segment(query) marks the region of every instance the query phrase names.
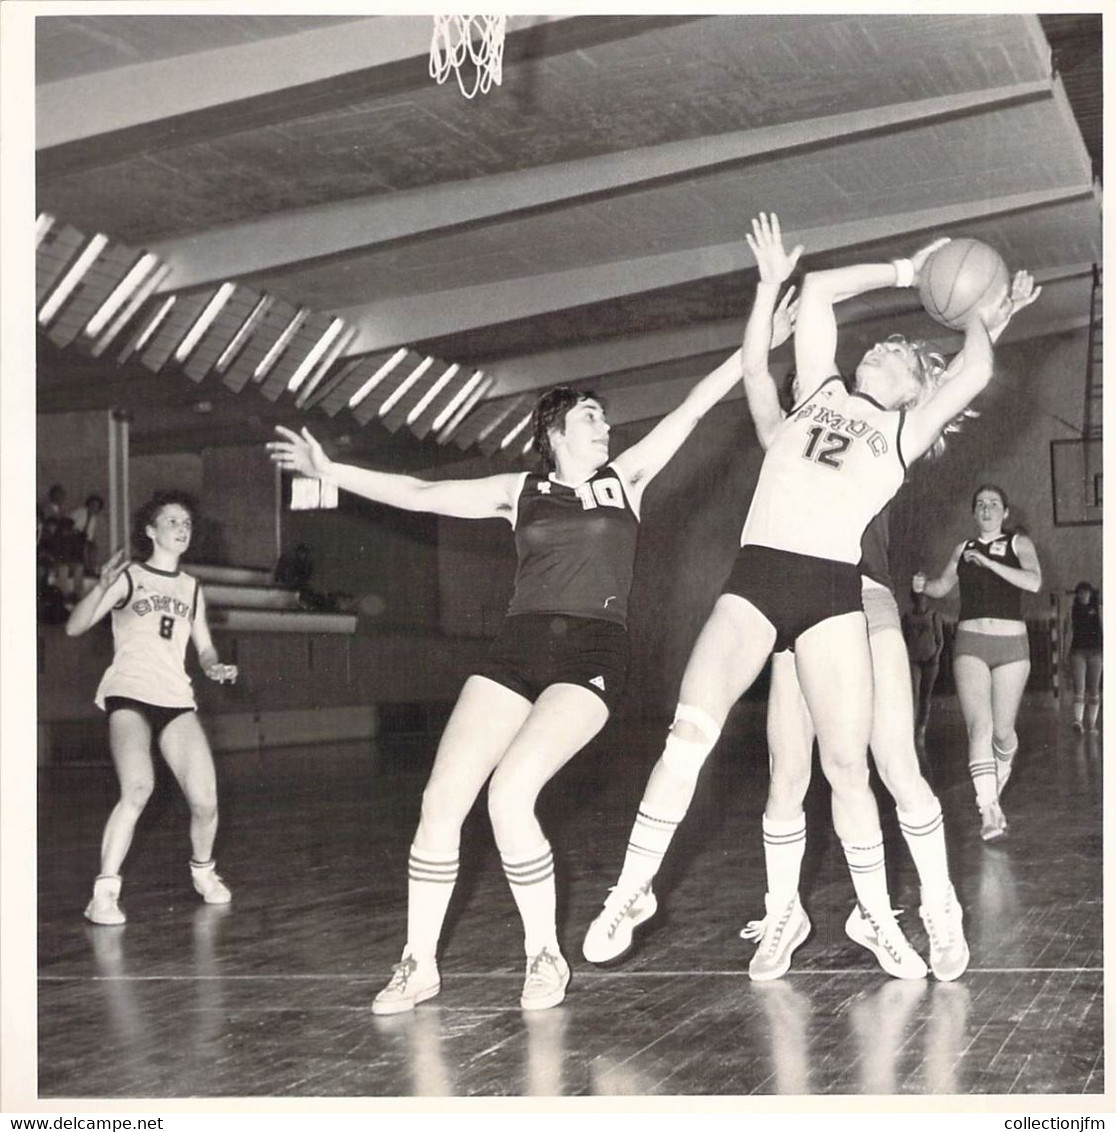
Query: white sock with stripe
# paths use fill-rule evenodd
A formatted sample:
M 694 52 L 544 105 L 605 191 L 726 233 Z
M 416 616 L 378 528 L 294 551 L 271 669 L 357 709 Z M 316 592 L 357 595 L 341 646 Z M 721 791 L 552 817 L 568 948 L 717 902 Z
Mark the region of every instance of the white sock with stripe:
M 969 772 L 975 791 L 977 807 L 982 809 L 997 802 L 998 795 L 995 762 L 994 757 L 969 763 Z
M 772 903 L 782 907 L 790 903 L 799 890 L 801 866 L 806 846 L 806 822 L 804 812 L 800 811 L 797 817 L 788 821 L 776 821 L 764 815 L 762 819 L 762 828 L 768 893 L 772 899 Z
M 631 831 L 617 888 L 640 887 L 653 879 L 657 874 L 677 828 L 685 814 L 655 812 L 645 804 L 641 804 Z
M 501 855 L 502 866 L 524 926 L 524 946 L 526 955 L 530 958 L 536 955 L 545 947 L 556 953 L 558 949 L 556 929 L 556 904 L 553 854 L 549 842 L 545 840 L 525 858 L 513 859 Z
M 862 843 L 856 844 L 843 841 L 841 843 L 858 901 L 863 909 L 877 918 L 884 918 L 892 913 L 892 908 L 886 880 L 885 861 L 882 834 L 877 827 L 876 832 L 867 834 Z
M 933 904 L 944 900 L 948 893 L 950 881 L 944 834 L 944 821 L 939 800 L 935 797 L 923 810 L 915 812 L 896 811 L 901 831 L 915 864 L 919 877 L 923 902 Z
M 424 850 L 412 845 L 410 850 L 408 877 L 408 940 L 406 949 L 418 960 L 434 959 L 445 916 L 458 874 L 459 850 L 445 851 Z

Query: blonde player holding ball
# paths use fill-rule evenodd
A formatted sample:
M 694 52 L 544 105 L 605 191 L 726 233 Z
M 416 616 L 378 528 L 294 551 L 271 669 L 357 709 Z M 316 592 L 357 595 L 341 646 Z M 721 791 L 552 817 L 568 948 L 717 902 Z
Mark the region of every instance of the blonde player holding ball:
M 118 550 L 103 567 L 95 585 L 75 607 L 65 627 L 69 636 L 82 635 L 111 612 L 115 654 L 97 689 L 95 701 L 108 715 L 111 752 L 120 787 L 120 796 L 105 825 L 102 839 L 100 869 L 85 916 L 95 924 L 120 925 L 127 919 L 119 904 L 122 868 L 136 825 L 155 785 L 151 746 L 153 738 L 190 805 L 191 875 L 193 886 L 206 903 L 227 904 L 232 896 L 215 869 L 213 850 L 218 822 L 216 773 L 208 741 L 197 715 L 194 695 L 185 665 L 186 641 L 193 640 L 204 675 L 219 683 L 236 681 L 237 667 L 220 663 L 208 626 L 204 596 L 197 580 L 179 568 L 179 560 L 191 542 L 194 504 L 181 492 L 155 494 L 139 512 L 135 524 L 136 544 L 146 551 L 141 562 L 129 561 L 126 550 Z

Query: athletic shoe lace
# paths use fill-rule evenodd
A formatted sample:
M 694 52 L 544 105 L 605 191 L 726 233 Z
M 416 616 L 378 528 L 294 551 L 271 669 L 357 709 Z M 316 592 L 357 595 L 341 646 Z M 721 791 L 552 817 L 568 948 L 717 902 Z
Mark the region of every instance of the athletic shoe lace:
M 794 910 L 794 901 L 786 906 L 780 917 L 776 920 L 769 915 L 760 920 L 749 921 L 744 929 L 739 932 L 740 937 L 746 940 L 761 940 L 760 948 L 769 954 L 777 951 L 784 930 Z M 772 929 L 768 935 L 768 928 Z
M 608 936 L 611 938 L 622 921 L 630 914 L 633 907 L 644 893 L 644 888 L 637 888 L 628 898 L 614 910 L 614 914 L 609 921 Z M 610 894 L 605 903 L 606 910 L 609 904 L 619 900 L 622 894 L 618 894 L 615 886 L 610 889 Z M 538 958 L 546 952 L 541 952 Z
M 558 959 L 545 948 L 531 960 L 528 969 L 526 982 L 528 987 L 547 986 L 556 981 L 559 972 Z M 544 970 L 544 964 L 549 964 L 550 971 Z
M 409 956 L 392 966 L 393 974 L 385 991 L 404 990 L 410 977 L 417 969 L 417 960 Z
M 956 942 L 957 919 L 951 900 L 947 898 L 943 903 L 933 909 L 923 909 L 923 920 L 932 948 L 938 951 L 950 949 Z
M 861 907 L 862 913 L 874 930 L 877 939 L 897 962 L 902 962 L 904 958 L 904 947 L 899 947 L 899 940 L 905 946 L 905 951 L 911 951 L 910 946 L 896 920 L 902 913 L 902 909 L 891 909 L 892 918 L 891 924 L 882 925 L 866 910 Z M 883 929 L 893 927 L 898 935 L 898 941 L 892 936 Z

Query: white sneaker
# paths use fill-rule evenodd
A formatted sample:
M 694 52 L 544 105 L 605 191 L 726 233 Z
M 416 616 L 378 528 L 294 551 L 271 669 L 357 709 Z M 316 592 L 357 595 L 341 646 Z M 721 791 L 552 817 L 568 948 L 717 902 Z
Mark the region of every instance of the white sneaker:
M 210 861 L 207 865 L 198 866 L 191 863 L 190 868 L 193 885 L 196 892 L 201 895 L 207 904 L 227 904 L 231 902 L 231 893 L 215 870 L 215 862 Z
M 126 922 L 126 917 L 118 904 L 121 888 L 121 877 L 117 876 L 100 876 L 95 880 L 92 899 L 84 910 L 84 916 L 93 923 L 103 925 L 119 925 Z
M 920 906 L 920 916 L 926 929 L 930 945 L 930 967 L 938 981 L 947 982 L 956 979 L 967 969 L 970 955 L 963 929 L 963 913 L 951 884 L 944 900 L 940 904 Z
M 763 981 L 780 978 L 790 969 L 793 951 L 806 940 L 812 927 L 796 893 L 792 900 L 783 907 L 773 906 L 771 895 L 765 894 L 766 917 L 762 920 L 749 922 L 740 933 L 741 938 L 758 941 L 758 946 L 749 964 L 749 975 L 752 980 Z
M 982 840 L 989 841 L 997 839 L 1007 834 L 1007 823 L 998 802 L 981 808 L 981 828 L 980 835 Z
M 570 968 L 560 953 L 545 948 L 536 955 L 528 958 L 524 985 L 520 1003 L 523 1010 L 543 1010 L 557 1005 L 563 1001 L 571 975 Z
M 883 920 L 874 918 L 858 903 L 851 912 L 845 924 L 846 933 L 852 940 L 872 951 L 883 969 L 893 977 L 909 979 L 925 978 L 928 967 L 907 940 L 895 918 L 898 913 L 893 911 Z
M 440 990 L 440 978 L 436 962 L 432 959 L 420 961 L 408 952 L 403 957 L 399 963 L 393 965 L 393 976 L 387 985 L 375 996 L 372 1006 L 373 1014 L 388 1015 L 412 1010 L 416 1005 L 437 995 Z
M 590 963 L 603 964 L 615 962 L 623 957 L 632 948 L 634 930 L 653 916 L 657 909 L 657 901 L 649 881 L 637 889 L 622 889 L 618 886 L 611 889 L 601 911 L 591 924 L 583 941 L 583 955 Z

